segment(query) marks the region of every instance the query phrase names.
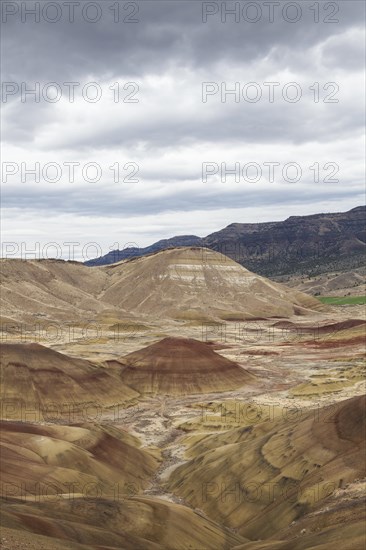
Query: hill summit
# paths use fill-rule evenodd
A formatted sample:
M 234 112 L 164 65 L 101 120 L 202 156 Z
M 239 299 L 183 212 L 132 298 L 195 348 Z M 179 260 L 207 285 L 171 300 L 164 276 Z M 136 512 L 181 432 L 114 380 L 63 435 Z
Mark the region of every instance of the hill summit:
M 215 319 L 235 320 L 305 315 L 311 311 L 326 309 L 319 301 L 305 294 L 269 280 L 251 272 L 225 255 L 201 247 L 187 247 L 167 250 L 107 266 L 87 267 L 83 264 L 52 260 L 2 260 L 1 265 L 3 291 L 2 296 L 2 315 L 8 322 L 34 320 L 35 316 L 44 322 L 55 320 L 99 319 L 105 317 L 115 320 L 145 316 L 157 318 L 203 321 Z
M 255 377 L 235 363 L 212 350 L 209 344 L 192 339 L 169 337 L 126 356 L 121 361 L 126 366 L 121 375 L 123 382 L 140 393 L 175 395 L 231 390 L 255 380 Z
M 226 320 L 277 317 L 288 317 L 294 315 L 304 315 L 312 310 L 320 310 L 324 307 L 319 301 L 300 292 L 288 288 L 251 272 L 226 256 L 208 249 L 195 247 L 166 250 L 147 256 L 125 261 L 104 268 L 110 279 L 110 283 L 103 295 L 102 300 L 131 312 L 178 319 L 194 319 L 201 320 L 215 318 Z

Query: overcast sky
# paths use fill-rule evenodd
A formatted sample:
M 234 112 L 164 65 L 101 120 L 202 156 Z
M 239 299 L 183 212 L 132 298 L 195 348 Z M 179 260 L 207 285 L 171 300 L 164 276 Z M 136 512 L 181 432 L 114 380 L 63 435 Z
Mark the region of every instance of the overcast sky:
M 82 246 L 91 241 L 99 244 L 85 252 L 86 259 L 132 242 L 141 247 L 163 238 L 186 233 L 204 236 L 231 223 L 279 220 L 295 215 L 348 210 L 364 202 L 363 130 L 364 72 L 364 1 L 313 2 L 237 2 L 161 1 L 120 2 L 105 0 L 98 2 L 2 2 L 2 135 L 3 235 L 7 251 L 42 246 L 50 242 L 57 243 L 67 259 L 67 242 L 76 242 L 75 256 L 82 260 Z M 25 93 L 35 88 L 37 94 Z

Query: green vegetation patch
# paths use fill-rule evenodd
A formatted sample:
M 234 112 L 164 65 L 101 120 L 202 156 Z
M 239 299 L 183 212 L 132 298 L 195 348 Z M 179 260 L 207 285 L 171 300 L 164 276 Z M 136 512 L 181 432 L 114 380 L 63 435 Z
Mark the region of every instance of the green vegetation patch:
M 341 297 L 333 296 L 329 297 L 325 296 L 318 296 L 317 298 L 323 303 L 331 305 L 366 305 L 366 296 L 347 296 Z

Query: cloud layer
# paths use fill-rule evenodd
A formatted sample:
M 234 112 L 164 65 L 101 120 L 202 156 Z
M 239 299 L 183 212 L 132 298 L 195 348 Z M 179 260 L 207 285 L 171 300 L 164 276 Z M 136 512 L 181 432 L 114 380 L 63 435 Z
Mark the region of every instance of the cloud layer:
M 136 242 L 140 247 L 173 234 L 206 234 L 232 222 L 248 222 L 283 219 L 292 215 L 349 209 L 363 201 L 363 32 L 364 6 L 362 2 L 216 2 L 179 1 L 107 2 L 76 2 L 72 23 L 68 3 L 41 2 L 40 13 L 23 12 L 22 3 L 34 11 L 37 2 L 3 2 L 3 75 L 2 103 L 4 240 L 8 242 L 40 243 L 95 240 L 105 252 L 115 243 Z M 213 174 L 203 179 L 203 164 L 210 163 Z M 274 163 L 270 174 L 268 163 Z

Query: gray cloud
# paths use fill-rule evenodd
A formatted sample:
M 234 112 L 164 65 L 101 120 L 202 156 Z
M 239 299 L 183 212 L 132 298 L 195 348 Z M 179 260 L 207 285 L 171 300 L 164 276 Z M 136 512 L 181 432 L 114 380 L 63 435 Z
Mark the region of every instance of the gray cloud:
M 84 21 L 80 15 L 81 9 L 86 2 L 80 2 L 73 23 L 68 22 L 66 7 L 60 21 L 53 24 L 45 22 L 42 17 L 40 23 L 34 23 L 29 15 L 23 24 L 19 16 L 9 17 L 4 27 L 4 45 L 8 51 L 4 69 L 5 78 L 11 75 L 12 79 L 60 80 L 66 78 L 82 77 L 92 73 L 103 75 L 131 74 L 136 76 L 152 70 L 158 72 L 179 65 L 207 68 L 221 60 L 225 62 L 254 61 L 266 56 L 275 46 L 302 51 L 331 36 L 341 33 L 347 28 L 360 25 L 364 12 L 363 2 L 351 1 L 334 3 L 339 7 L 339 12 L 333 15 L 331 6 L 327 9 L 320 3 L 319 23 L 314 23 L 314 3 L 310 1 L 297 2 L 303 16 L 296 24 L 285 21 L 282 12 L 284 3 L 275 10 L 274 23 L 268 23 L 268 11 L 262 5 L 262 17 L 254 24 L 241 19 L 237 24 L 229 15 L 225 24 L 221 23 L 220 14 L 209 17 L 207 23 L 202 23 L 202 1 L 187 1 L 161 2 L 156 0 L 139 2 L 138 23 L 113 23 L 113 15 L 109 8 L 113 2 L 101 2 L 102 14 L 100 21 L 94 24 Z M 324 23 L 325 17 L 338 19 L 338 23 Z M 121 10 L 121 17 L 125 17 L 126 11 Z M 226 2 L 229 8 L 235 2 Z M 289 11 L 289 17 L 295 16 Z M 243 7 L 247 2 L 240 2 Z
M 80 188 L 66 190 L 60 189 L 48 189 L 36 195 L 32 189 L 16 189 L 8 193 L 4 204 L 6 208 L 22 208 L 45 214 L 49 212 L 58 213 L 79 214 L 85 216 L 135 216 L 152 215 L 169 212 L 184 212 L 195 210 L 236 209 L 240 208 L 276 205 L 280 208 L 290 204 L 295 204 L 299 201 L 311 205 L 314 201 L 323 202 L 330 197 L 329 188 L 325 184 L 317 185 L 308 182 L 301 184 L 263 185 L 261 190 L 254 184 L 242 183 L 235 186 L 222 184 L 213 188 L 210 184 L 191 186 L 186 189 L 182 187 L 178 190 L 165 188 L 164 192 L 157 195 L 147 184 L 132 194 L 120 187 L 106 189 L 90 186 L 84 189 Z M 356 204 L 363 200 L 362 187 L 352 187 L 349 182 L 343 182 L 338 185 L 332 185 L 331 199 L 340 201 L 345 198 L 353 198 Z
M 274 23 L 268 22 L 268 12 L 261 3 L 262 17 L 256 24 L 241 20 L 236 23 L 230 15 L 224 24 L 217 13 L 202 23 L 202 1 L 139 1 L 138 23 L 113 23 L 112 1 L 101 1 L 102 17 L 95 25 L 80 19 L 80 11 L 86 2 L 80 2 L 73 23 L 68 22 L 64 3 L 61 20 L 56 23 L 21 21 L 20 14 L 11 17 L 2 25 L 3 81 L 33 84 L 97 81 L 103 88 L 103 100 L 94 105 L 78 99 L 73 105 L 64 100 L 54 104 L 43 101 L 21 103 L 18 96 L 11 97 L 3 107 L 3 160 L 18 162 L 78 160 L 88 158 L 110 164 L 117 160 L 139 162 L 142 175 L 139 185 L 128 189 L 114 188 L 106 177 L 95 187 L 80 183 L 74 186 L 27 182 L 5 185 L 3 208 L 25 212 L 19 230 L 26 234 L 48 211 L 70 215 L 107 218 L 130 215 L 143 220 L 145 215 L 156 216 L 156 228 L 161 213 L 192 213 L 192 225 L 197 211 L 226 209 L 228 222 L 238 208 L 251 212 L 260 205 L 270 213 L 276 207 L 285 209 L 287 215 L 298 213 L 300 204 L 309 206 L 309 211 L 314 212 L 328 202 L 341 211 L 343 204 L 356 206 L 361 200 L 363 106 L 361 102 L 363 81 L 362 28 L 365 6 L 357 1 L 327 3 L 308 1 L 297 1 L 303 15 L 297 23 L 286 22 L 281 12 L 286 2 L 275 8 Z M 343 170 L 341 185 L 315 185 L 305 180 L 291 186 L 279 184 L 271 187 L 262 183 L 234 187 L 222 184 L 202 185 L 199 173 L 201 162 L 270 161 L 284 161 L 287 152 L 287 162 L 338 162 Z M 254 104 L 243 101 L 221 103 L 219 93 L 202 104 L 201 93 L 202 82 L 244 83 L 255 81 L 263 88 L 263 82 L 279 81 L 282 85 L 293 80 L 301 85 L 303 96 L 297 104 L 284 101 L 280 94 L 272 104 L 265 98 Z M 114 104 L 108 86 L 116 81 L 125 82 L 133 80 L 140 85 L 139 104 Z M 337 82 L 339 103 L 324 103 L 323 99 L 332 89 L 322 89 L 327 82 Z M 316 103 L 309 87 L 319 81 L 321 99 Z M 191 233 L 186 216 L 180 233 Z M 319 23 L 314 23 L 314 6 L 319 6 Z M 338 23 L 325 22 L 326 17 L 338 18 Z M 121 3 L 121 18 L 129 15 Z M 332 6 L 340 7 L 338 13 L 332 13 Z M 157 229 L 150 227 L 149 234 L 158 233 Z M 231 8 L 235 2 L 225 2 Z

